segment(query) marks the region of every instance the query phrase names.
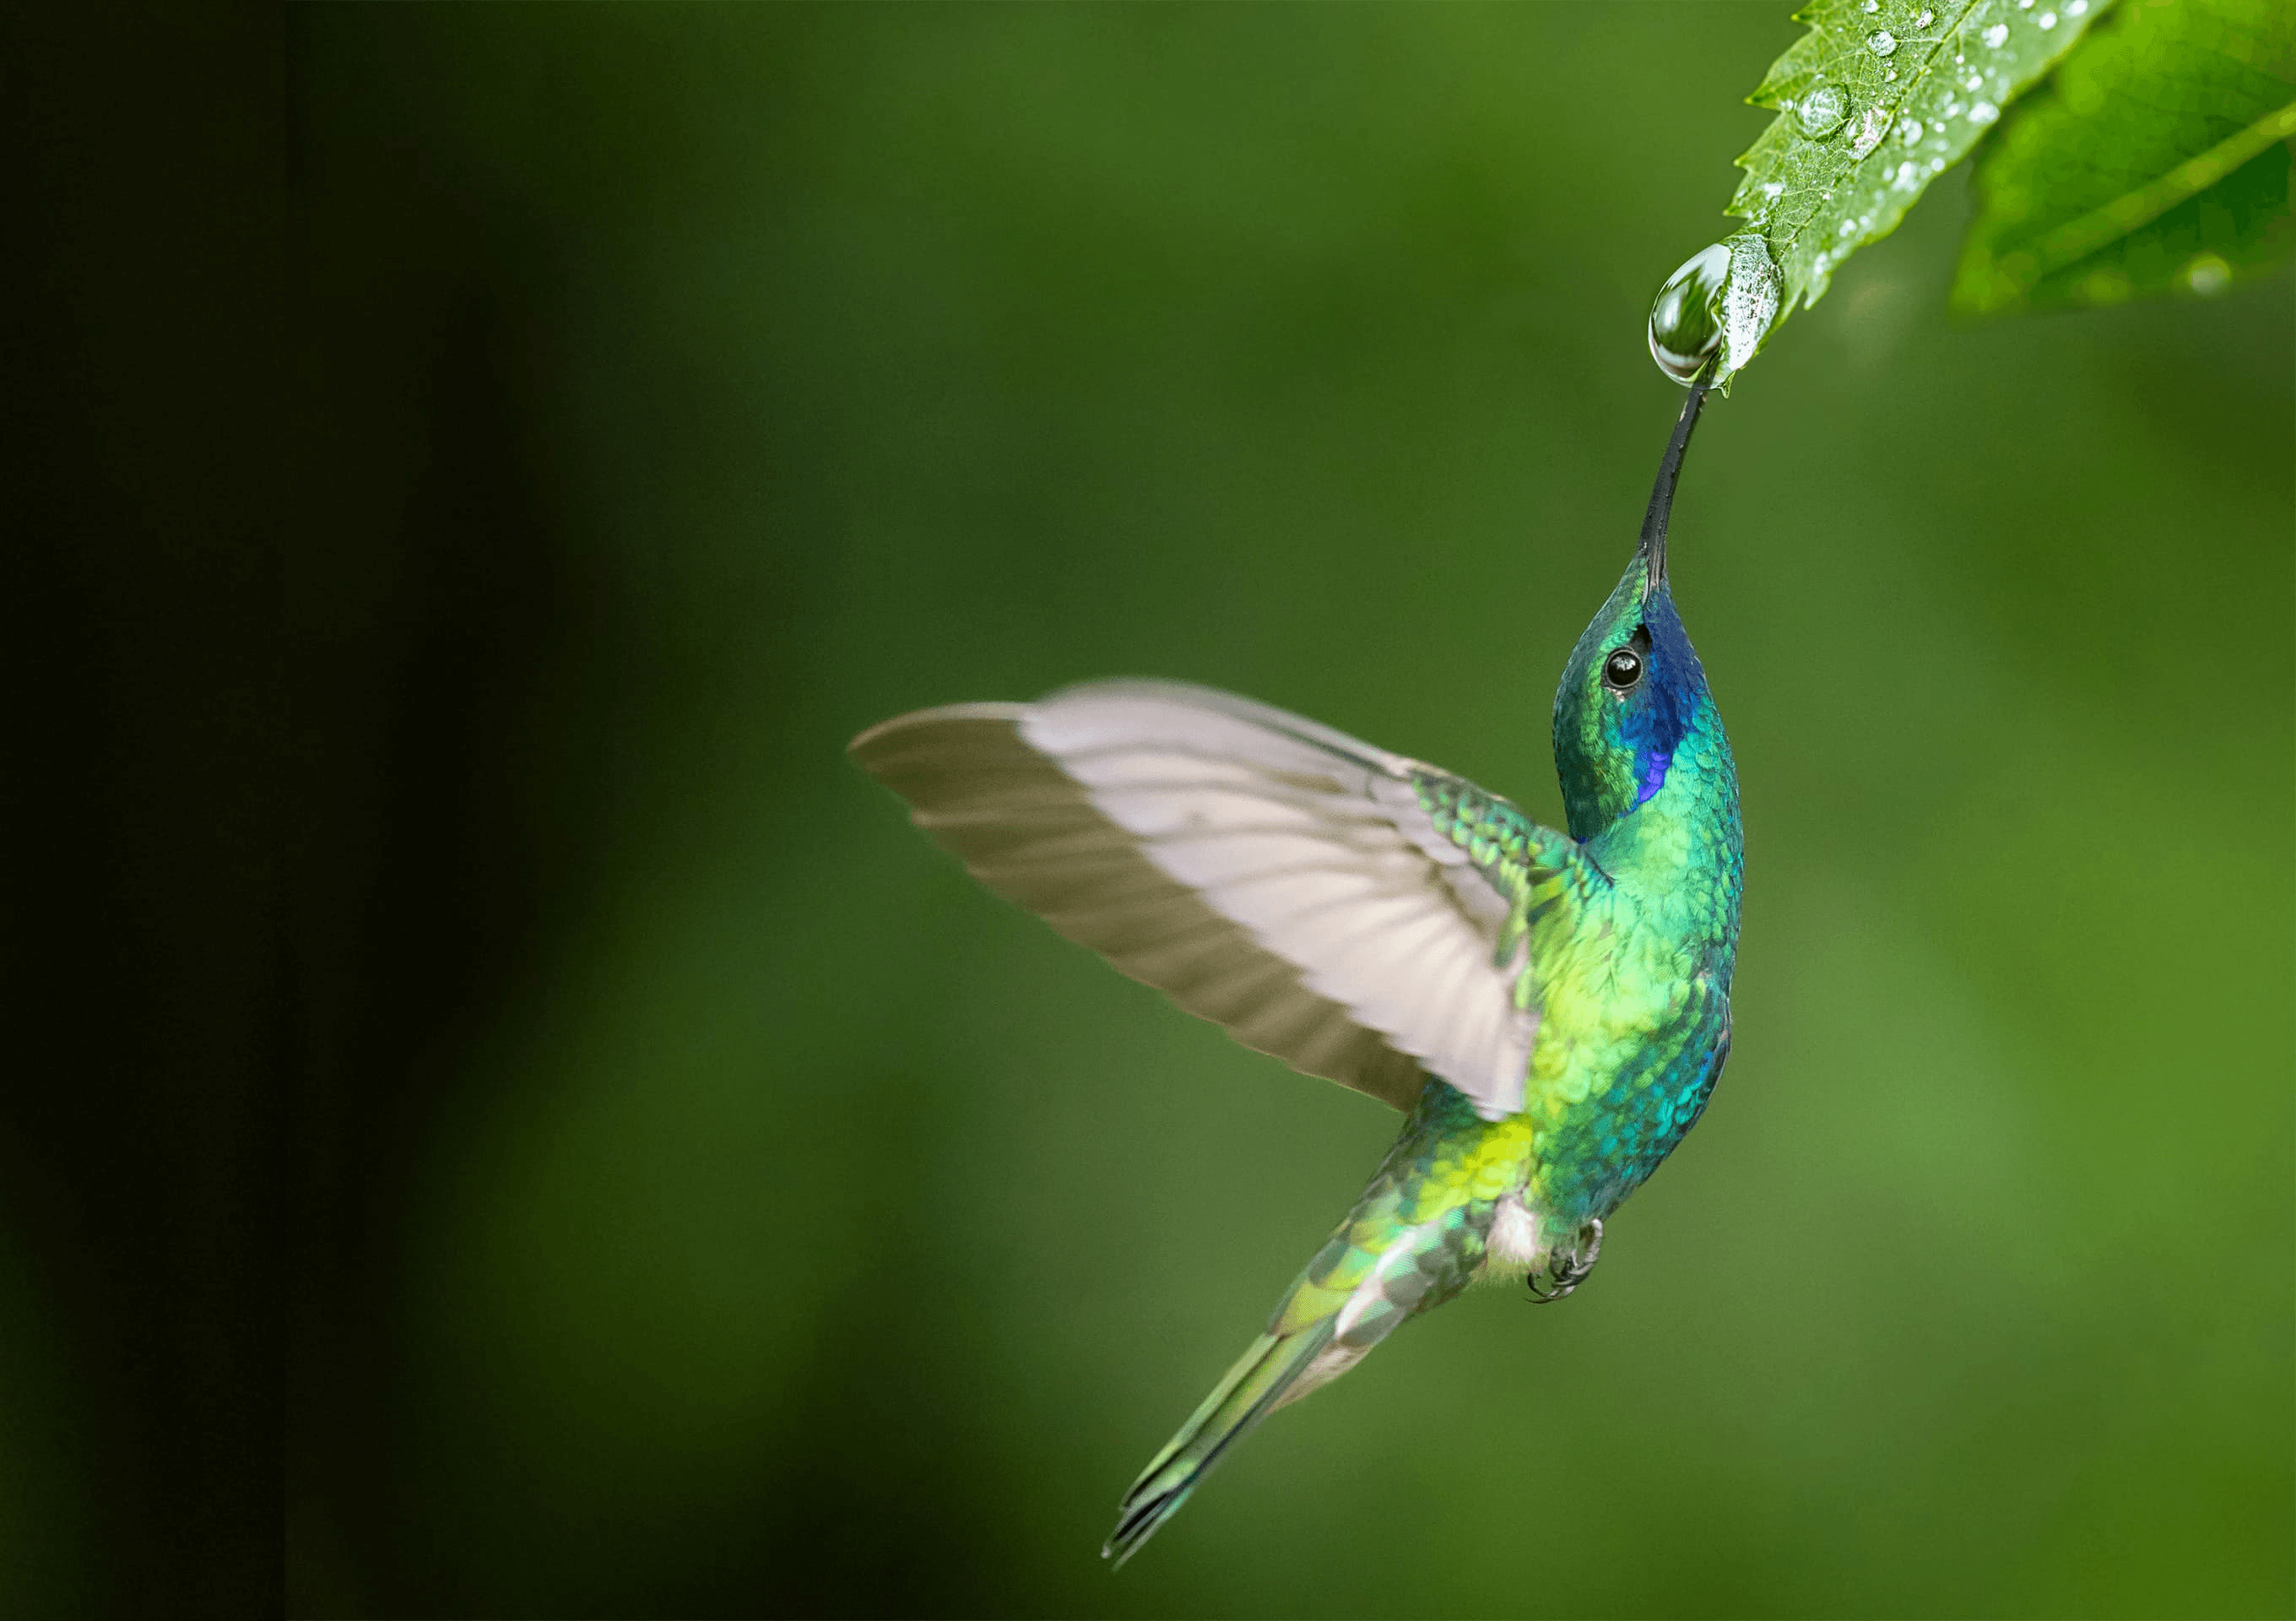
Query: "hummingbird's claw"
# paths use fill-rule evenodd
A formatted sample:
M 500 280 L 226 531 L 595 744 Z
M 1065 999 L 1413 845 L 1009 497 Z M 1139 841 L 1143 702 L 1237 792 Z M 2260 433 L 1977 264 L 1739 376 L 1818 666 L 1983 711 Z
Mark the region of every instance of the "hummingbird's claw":
M 1535 1271 L 1526 1282 L 1535 1303 L 1548 1304 L 1565 1298 L 1589 1275 L 1599 1256 L 1603 1235 L 1603 1223 L 1594 1219 L 1579 1230 L 1568 1250 L 1558 1248 L 1548 1255 L 1546 1269 L 1549 1288 L 1542 1291 Z

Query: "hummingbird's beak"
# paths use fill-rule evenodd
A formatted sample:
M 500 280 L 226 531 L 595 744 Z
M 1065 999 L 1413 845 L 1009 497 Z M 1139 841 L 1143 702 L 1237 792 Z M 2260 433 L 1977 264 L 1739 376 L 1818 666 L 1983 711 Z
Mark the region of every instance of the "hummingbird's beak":
M 1654 486 L 1641 532 L 1637 555 L 1644 564 L 1645 578 L 1644 595 L 1646 600 L 1662 588 L 1667 579 L 1667 540 L 1671 506 L 1683 457 L 1709 388 L 1703 374 L 1688 384 L 1688 394 L 1668 445 Z

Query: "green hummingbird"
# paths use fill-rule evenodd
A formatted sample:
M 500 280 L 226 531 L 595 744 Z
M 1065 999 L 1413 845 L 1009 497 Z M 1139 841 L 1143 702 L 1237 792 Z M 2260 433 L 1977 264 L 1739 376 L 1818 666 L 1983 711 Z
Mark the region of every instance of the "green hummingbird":
M 1462 778 L 1281 711 L 1212 689 L 1155 681 L 1090 682 L 1026 704 L 967 704 L 911 713 L 871 728 L 849 745 L 858 761 L 910 802 L 914 819 L 990 887 L 1251 1048 L 1388 1102 L 1407 1116 L 1400 1136 L 1346 1218 L 1299 1275 L 1254 1342 L 1127 1493 L 1103 1555 L 1127 1559 L 1170 1517 L 1232 1446 L 1272 1411 L 1347 1370 L 1399 1325 L 1483 1280 L 1521 1280 L 1542 1301 L 1567 1296 L 1595 1264 L 1606 1218 L 1663 1160 L 1702 1113 L 1726 1058 L 1743 865 L 1737 781 L 1723 725 L 1669 587 L 1667 531 L 1675 482 L 1707 389 L 1694 381 L 1665 454 L 1631 565 L 1571 651 L 1554 702 L 1553 740 L 1569 830 L 1559 833 Z

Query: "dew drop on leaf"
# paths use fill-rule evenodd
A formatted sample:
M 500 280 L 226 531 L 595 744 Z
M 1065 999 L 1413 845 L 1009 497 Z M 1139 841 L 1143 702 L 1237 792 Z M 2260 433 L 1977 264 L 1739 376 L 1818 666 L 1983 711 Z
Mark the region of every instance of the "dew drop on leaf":
M 2055 12 L 2044 12 L 2037 21 L 2038 27 L 2045 31 L 2054 29 L 2059 21 Z
M 1732 254 L 1727 244 L 1715 243 L 1685 261 L 1664 283 L 1653 300 L 1648 321 L 1648 344 L 1654 361 L 1670 379 L 1687 386 L 1720 345 L 1723 336 L 1719 309 L 1727 286 Z
M 1934 11 L 1924 7 L 1915 19 L 1915 27 L 1926 29 L 1933 23 L 1935 15 Z
M 1654 361 L 1669 378 L 1686 386 L 1713 360 L 1713 381 L 1723 381 L 1749 361 L 1778 317 L 1783 281 L 1763 235 L 1749 231 L 1707 248 L 1685 261 L 1662 285 L 1653 301 L 1648 325 L 1648 343 Z
M 1919 142 L 1924 131 L 1924 125 L 1917 119 L 1908 119 L 1900 126 L 1899 134 L 1901 140 L 1909 145 Z
M 1898 47 L 1898 39 L 1887 28 L 1873 31 L 1865 41 L 1876 56 L 1886 57 L 1893 53 Z
M 1849 148 L 1851 157 L 1862 158 L 1871 152 L 1882 137 L 1894 116 L 1888 109 L 1869 106 L 1861 115 Z
M 1999 109 L 1991 103 L 1980 101 L 1971 107 L 1968 116 L 1971 122 L 1981 125 L 1990 124 L 1999 117 Z
M 1847 98 L 1836 86 L 1820 86 L 1802 98 L 1795 109 L 1796 119 L 1804 135 L 1813 138 L 1821 138 L 1830 135 L 1841 126 L 1848 115 L 1849 104 Z
M 2008 34 L 2007 24 L 1996 23 L 1984 29 L 1980 37 L 1985 45 L 1989 48 L 1997 49 L 2005 43 Z

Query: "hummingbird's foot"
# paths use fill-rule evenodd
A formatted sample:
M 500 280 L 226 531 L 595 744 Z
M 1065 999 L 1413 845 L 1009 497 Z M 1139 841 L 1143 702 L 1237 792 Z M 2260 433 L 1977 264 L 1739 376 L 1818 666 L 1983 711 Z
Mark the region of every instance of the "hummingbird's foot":
M 1588 1276 L 1598 1259 L 1603 1238 L 1603 1222 L 1594 1219 L 1579 1229 L 1569 1248 L 1557 1247 L 1550 1252 L 1546 1261 L 1547 1289 L 1541 1290 L 1536 1271 L 1527 1281 L 1533 1300 L 1543 1304 L 1564 1299 Z

